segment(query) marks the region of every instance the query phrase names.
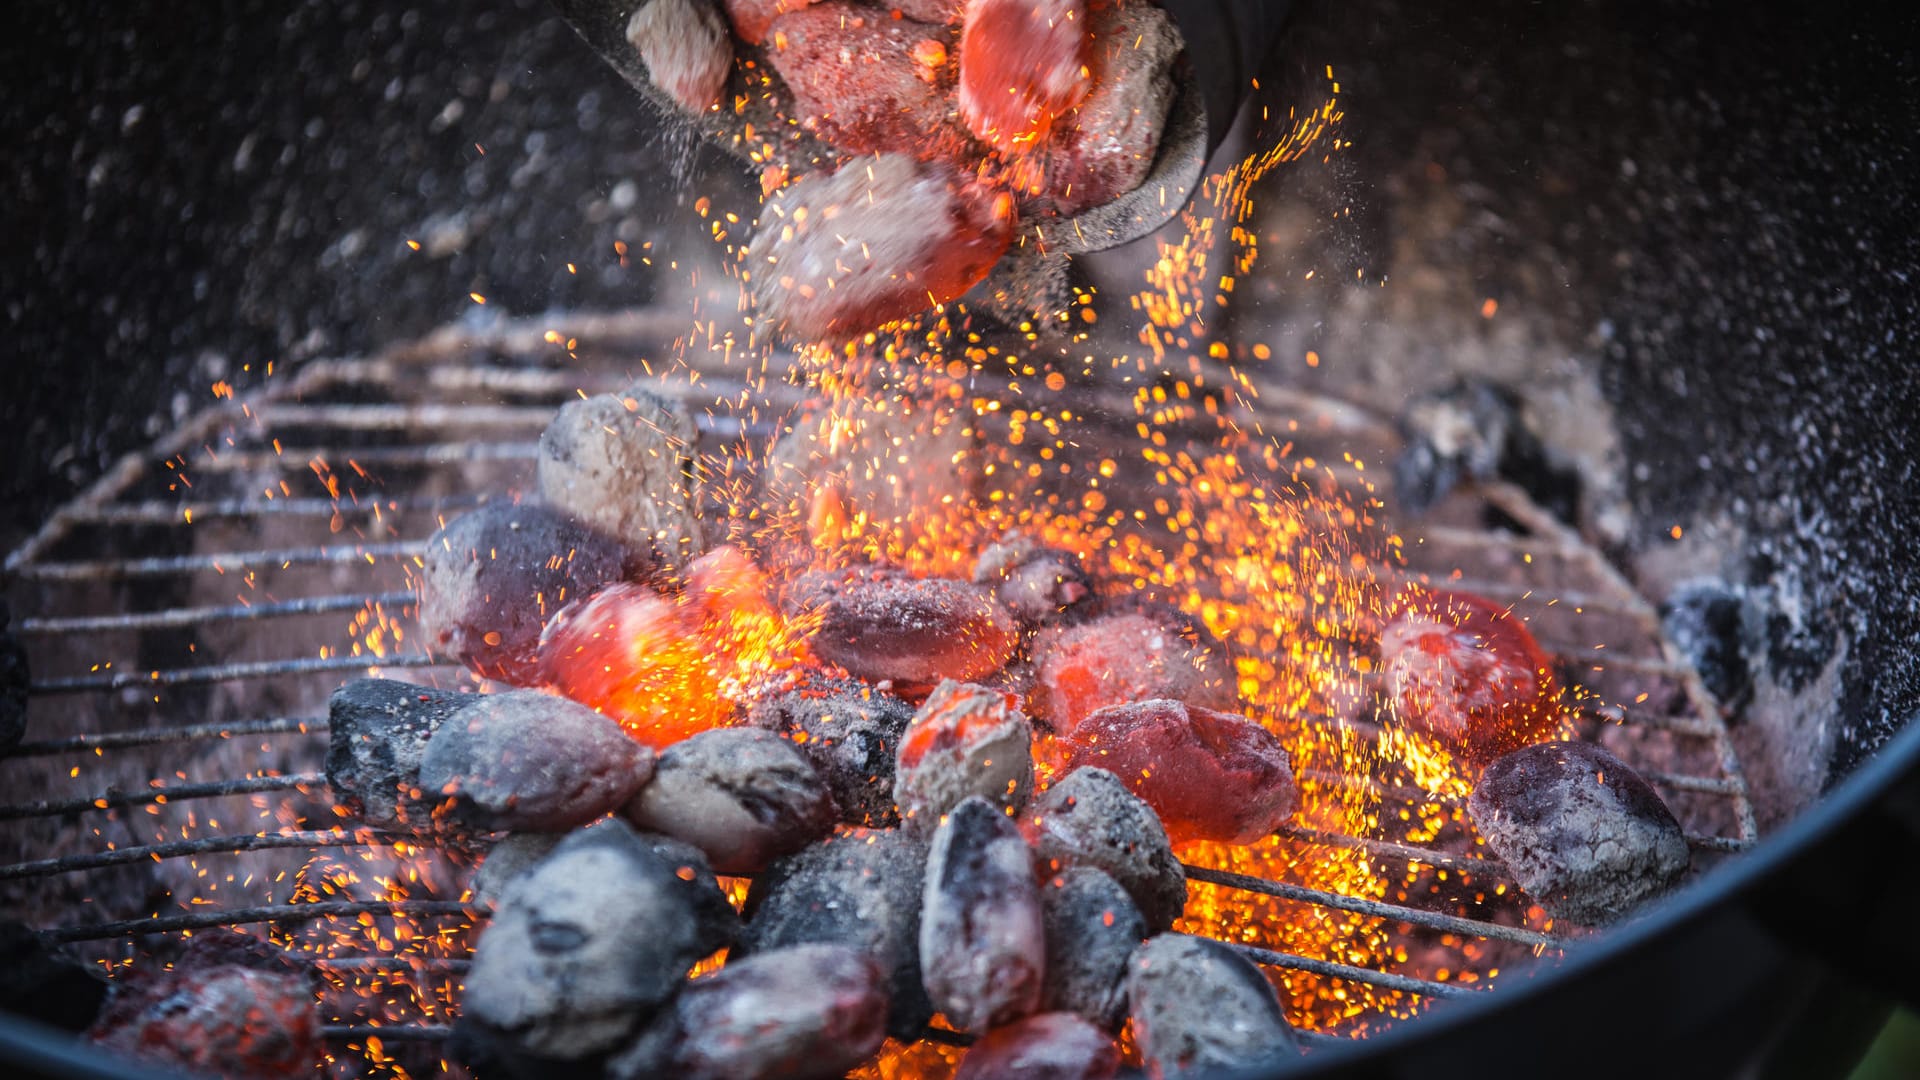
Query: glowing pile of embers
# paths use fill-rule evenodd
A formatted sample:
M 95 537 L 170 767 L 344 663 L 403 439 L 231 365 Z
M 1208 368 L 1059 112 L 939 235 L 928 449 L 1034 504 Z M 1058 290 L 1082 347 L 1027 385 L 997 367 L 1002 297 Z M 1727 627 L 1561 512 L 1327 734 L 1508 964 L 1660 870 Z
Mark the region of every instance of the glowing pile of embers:
M 1407 1015 L 1419 1006 L 1362 984 L 1270 976 L 1224 940 L 1352 963 L 1409 962 L 1379 919 L 1322 910 L 1304 918 L 1268 898 L 1189 884 L 1181 859 L 1370 897 L 1408 896 L 1364 856 L 1282 843 L 1288 825 L 1387 832 L 1378 804 L 1318 775 L 1376 773 L 1395 755 L 1441 798 L 1470 791 L 1471 829 L 1427 805 L 1400 825 L 1405 838 L 1470 844 L 1476 830 L 1535 904 L 1527 918 L 1603 924 L 1679 879 L 1689 856 L 1679 826 L 1646 784 L 1598 746 L 1554 740 L 1567 724 L 1550 663 L 1516 617 L 1475 598 L 1408 587 L 1387 601 L 1366 592 L 1365 561 L 1303 523 L 1328 508 L 1304 496 L 1273 497 L 1242 468 L 1257 453 L 1166 457 L 1171 487 L 1192 494 L 1168 525 L 1205 519 L 1208 555 L 1085 526 L 1097 513 L 1036 516 L 971 552 L 955 538 L 1008 520 L 921 490 L 934 509 L 877 545 L 845 509 L 862 472 L 845 467 L 875 444 L 912 450 L 886 478 L 951 476 L 970 467 L 901 402 L 866 426 L 833 409 L 804 418 L 767 468 L 796 470 L 802 541 L 708 545 L 689 475 L 693 427 L 683 407 L 638 388 L 567 404 L 540 440 L 537 501 L 497 501 L 449 523 L 432 539 L 420 573 L 421 620 L 430 643 L 508 689 L 475 696 L 385 680 L 358 680 L 333 695 L 328 778 L 345 814 L 361 826 L 483 856 L 473 899 L 493 912 L 474 949 L 451 1054 L 494 1075 L 603 1070 L 610 1076 L 789 1077 L 884 1075 L 1109 1076 L 1131 1059 L 1157 1077 L 1259 1063 L 1299 1052 L 1293 1024 L 1325 1029 L 1370 1011 Z M 96 1032 L 113 1046 L 235 1072 L 306 1071 L 321 1055 L 310 987 L 265 959 L 197 948 L 169 972 L 126 978 Z M 1391 730 L 1374 742 L 1325 717 L 1339 691 L 1325 612 L 1385 609 L 1365 631 L 1378 649 L 1340 670 L 1378 669 Z

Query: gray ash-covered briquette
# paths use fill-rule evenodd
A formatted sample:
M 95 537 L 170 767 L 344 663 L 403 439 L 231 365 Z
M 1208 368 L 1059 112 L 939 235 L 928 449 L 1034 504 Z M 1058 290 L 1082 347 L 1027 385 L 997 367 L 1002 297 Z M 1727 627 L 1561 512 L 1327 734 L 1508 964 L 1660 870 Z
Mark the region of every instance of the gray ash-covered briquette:
M 635 557 L 615 540 L 546 505 L 493 502 L 449 522 L 428 539 L 416 584 L 420 601 L 419 623 L 428 649 L 456 658 L 480 675 L 520 686 L 538 681 L 538 642 L 547 619 L 567 604 L 621 578 Z
M 1178 934 L 1162 934 L 1141 945 L 1134 956 L 1127 984 L 1133 1031 L 1142 1058 L 1151 1076 L 1171 1078 L 1272 1065 L 1299 1055 L 1299 1046 L 1270 982 L 1256 965 L 1229 946 L 1213 940 Z
M 1152 931 L 1166 930 L 1182 915 L 1188 893 L 1185 873 L 1155 812 L 1110 771 L 1083 766 L 1074 770 L 1037 798 L 1027 815 L 1037 824 L 1034 844 L 1043 873 L 1054 874 L 1072 866 L 1090 866 L 1106 873 L 1130 894 Z
M 1018 625 L 987 588 L 966 581 L 915 577 L 894 569 L 860 568 L 841 571 L 818 571 L 802 575 L 789 586 L 785 598 L 790 609 L 811 614 L 819 621 L 809 643 L 819 657 L 862 679 L 925 687 L 947 678 L 965 680 L 985 677 L 1000 669 L 1013 655 L 1019 643 Z
M 1034 875 L 1033 854 L 1018 828 L 997 803 L 975 795 L 956 805 L 935 831 L 927 863 L 919 939 L 923 983 L 933 1004 L 957 1029 L 979 1033 L 1031 1013 L 1039 1008 L 1046 955 L 1040 894 Z
M 522 690 L 476 696 L 435 730 L 420 761 L 420 785 L 426 797 L 450 800 L 449 812 L 460 821 L 481 830 L 566 831 L 625 805 L 654 773 L 653 751 L 631 738 L 617 723 L 571 700 L 539 691 Z
M 1072 552 L 1046 547 L 1030 536 L 1013 530 L 981 552 L 973 566 L 973 583 L 992 588 L 998 601 L 1025 626 L 1033 626 L 1056 621 L 1092 596 L 1092 582 L 1079 557 Z
M 354 821 L 370 827 L 434 838 L 447 834 L 451 825 L 434 812 L 445 803 L 444 797 L 421 790 L 420 767 L 430 738 L 447 719 L 476 697 L 389 679 L 357 679 L 336 689 L 329 698 L 329 748 L 325 772 L 334 797 Z
M 1122 1060 L 1120 1050 L 1108 1033 L 1074 1013 L 1053 1012 L 1038 1014 L 989 1031 L 969 1048 L 954 1075 L 954 1080 L 1107 1080 L 1118 1073 Z
M 503 890 L 508 883 L 541 862 L 566 835 L 558 832 L 518 832 L 501 837 L 489 849 L 471 881 L 472 900 L 475 905 L 485 908 L 497 907 Z
M 682 566 L 703 550 L 703 530 L 693 492 L 695 425 L 686 407 L 637 384 L 617 394 L 603 394 L 569 402 L 559 410 L 540 437 L 537 476 L 539 491 L 547 501 L 640 554 L 649 555 L 672 566 Z
M 1009 810 L 1024 805 L 1033 783 L 1032 728 L 1007 692 L 947 679 L 921 705 L 902 737 L 896 756 L 893 795 L 905 827 L 923 834 L 932 832 L 942 816 L 969 796 L 982 796 Z
M 901 1038 L 918 1038 L 934 1011 L 922 983 L 919 949 L 919 935 L 927 853 L 926 843 L 899 829 L 851 831 L 829 837 L 792 856 L 774 861 L 753 883 L 745 905 L 746 922 L 730 960 L 806 943 L 842 944 L 853 947 L 873 958 L 887 975 L 889 1001 L 888 1033 Z
M 733 65 L 733 48 L 726 22 L 712 0 L 642 0 L 626 26 L 626 36 L 646 65 L 650 79 L 679 107 L 697 115 L 719 102 Z
M 1482 773 L 1467 804 L 1473 824 L 1522 889 L 1553 917 L 1584 925 L 1599 925 L 1618 920 L 1647 900 L 1675 886 L 1688 870 L 1690 854 L 1683 830 L 1652 788 L 1617 757 L 1597 745 L 1581 742 L 1551 742 L 1524 748 L 1495 759 Z
M 861 681 L 808 671 L 774 686 L 755 688 L 746 706 L 746 722 L 788 738 L 811 762 L 830 787 L 843 824 L 886 828 L 899 822 L 893 798 L 895 756 L 901 735 L 914 714 L 913 705 Z
M 826 781 L 791 741 L 758 727 L 710 729 L 669 746 L 661 754 L 653 778 L 621 812 L 638 827 L 681 839 L 703 850 L 717 871 L 729 874 L 758 873 L 772 858 L 793 853 L 830 831 L 839 815 Z
M 885 1039 L 888 1004 L 885 976 L 866 953 L 848 946 L 808 944 L 773 951 L 731 962 L 714 974 L 690 982 L 673 1003 L 628 1050 L 610 1060 L 607 1074 L 615 1080 L 629 1080 L 668 1075 L 690 1080 L 823 1080 L 839 1076 L 874 1055 Z
M 496 1063 L 515 1073 L 532 1073 L 552 1062 L 589 1060 L 617 1049 L 681 989 L 694 962 L 729 944 L 738 928 L 731 908 L 710 878 L 688 863 L 664 856 L 658 847 L 617 818 L 569 834 L 544 860 L 506 884 L 494 916 L 476 944 L 456 1040 L 472 1063 Z
M 1110 875 L 1090 866 L 1067 867 L 1040 883 L 1046 948 L 1046 965 L 1041 1007 L 1049 1011 L 1074 1013 L 1107 1030 L 1116 1030 L 1126 1018 L 1126 979 L 1131 955 L 1148 934 L 1147 922 L 1130 896 Z

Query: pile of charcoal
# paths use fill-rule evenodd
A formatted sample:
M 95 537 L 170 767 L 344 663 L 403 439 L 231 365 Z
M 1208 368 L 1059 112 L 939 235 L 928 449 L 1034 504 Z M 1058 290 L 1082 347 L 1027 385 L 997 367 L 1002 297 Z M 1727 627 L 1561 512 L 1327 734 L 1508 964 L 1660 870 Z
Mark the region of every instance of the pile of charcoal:
M 764 317 L 803 340 L 854 334 L 960 296 L 987 274 L 1025 220 L 1078 215 L 1139 187 L 1152 168 L 1175 93 L 1173 67 L 1184 46 L 1171 17 L 1147 0 L 725 0 L 644 0 L 631 15 L 626 34 L 658 90 L 676 107 L 694 116 L 741 105 L 726 98 L 738 64 L 746 73 L 732 93 L 773 100 L 783 123 L 744 139 L 766 168 L 762 186 L 770 193 L 792 181 L 763 212 L 747 263 L 756 302 Z M 829 151 L 824 164 L 789 154 L 785 142 L 800 131 L 812 133 Z

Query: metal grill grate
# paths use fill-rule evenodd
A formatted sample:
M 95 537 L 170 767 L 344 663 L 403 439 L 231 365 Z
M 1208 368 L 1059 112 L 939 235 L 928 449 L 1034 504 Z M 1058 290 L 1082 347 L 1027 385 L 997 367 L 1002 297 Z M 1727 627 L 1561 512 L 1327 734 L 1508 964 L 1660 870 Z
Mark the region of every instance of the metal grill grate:
M 0 906 L 108 959 L 132 955 L 142 938 L 214 926 L 401 914 L 463 926 L 482 916 L 457 900 L 231 902 L 216 888 L 182 896 L 178 883 L 237 873 L 227 864 L 257 853 L 302 859 L 319 852 L 405 842 L 332 824 L 324 775 L 325 695 L 343 679 L 372 671 L 457 682 L 465 673 L 398 644 L 349 639 L 344 626 L 360 612 L 407 606 L 405 566 L 441 520 L 507 488 L 528 486 L 538 431 L 573 393 L 619 389 L 640 356 L 655 355 L 678 327 L 645 314 L 563 323 L 557 333 L 580 342 L 573 361 L 551 342 L 553 324 L 512 324 L 487 332 L 446 331 L 371 359 L 312 363 L 249 401 L 223 401 L 116 467 L 6 560 L 8 592 L 34 663 L 29 741 L 0 767 Z M 1454 500 L 1452 511 L 1407 531 L 1412 569 L 1520 607 L 1546 645 L 1610 700 L 1652 702 L 1590 719 L 1586 732 L 1644 771 L 1688 828 L 1698 867 L 1756 842 L 1755 811 L 1721 716 L 1695 672 L 1661 636 L 1657 612 L 1597 551 L 1515 489 L 1493 485 Z M 1385 920 L 1444 942 L 1478 941 L 1551 954 L 1561 933 L 1190 866 L 1193 881 Z M 1270 429 L 1277 417 L 1327 448 L 1390 446 L 1392 427 L 1352 406 L 1275 386 L 1256 387 Z M 1290 826 L 1283 834 L 1296 843 L 1363 850 L 1376 860 L 1501 881 L 1500 865 L 1480 855 Z M 1469 985 L 1243 946 L 1261 964 L 1437 999 L 1484 992 L 1487 983 Z M 186 868 L 166 878 L 174 895 L 134 916 L 87 876 L 147 864 Z M 365 955 L 318 960 L 341 970 L 459 976 L 463 959 Z M 381 1026 L 377 1020 L 330 1025 L 335 1040 L 439 1038 L 444 1025 Z M 695 408 L 704 441 L 761 433 L 750 424 Z M 706 401 L 743 394 L 745 385 L 715 372 L 697 381 Z M 776 385 L 766 389 L 776 409 L 798 401 L 799 391 Z M 1478 528 L 1490 508 L 1525 532 Z M 1320 469 L 1336 481 L 1361 479 L 1350 466 Z

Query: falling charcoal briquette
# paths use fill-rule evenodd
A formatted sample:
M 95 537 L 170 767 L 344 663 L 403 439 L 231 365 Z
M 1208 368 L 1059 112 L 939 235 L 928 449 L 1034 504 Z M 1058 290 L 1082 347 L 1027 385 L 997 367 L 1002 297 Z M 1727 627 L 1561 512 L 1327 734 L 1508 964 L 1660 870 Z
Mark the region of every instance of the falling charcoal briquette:
M 899 698 L 858 681 L 817 672 L 803 672 L 751 691 L 746 709 L 747 722 L 790 739 L 826 780 L 845 824 L 884 828 L 899 822 L 893 798 L 895 757 L 901 736 L 914 714 L 914 708 Z
M 256 939 L 234 943 L 237 934 L 219 934 L 204 941 L 198 936 L 171 968 L 141 966 L 115 980 L 111 996 L 86 1035 L 96 1045 L 147 1064 L 194 1074 L 238 1078 L 310 1075 L 322 1067 L 325 1044 L 313 981 L 276 948 Z
M 888 1005 L 885 976 L 867 953 L 846 946 L 813 944 L 781 949 L 730 962 L 717 973 L 691 981 L 673 1004 L 629 1050 L 611 1060 L 607 1074 L 615 1080 L 671 1075 L 688 1080 L 823 1080 L 839 1076 L 872 1056 L 885 1040 Z
M 986 548 L 975 561 L 972 576 L 974 583 L 994 589 L 998 601 L 1024 625 L 1033 626 L 1056 621 L 1069 609 L 1079 605 L 1091 595 L 1091 581 L 1076 553 L 1046 547 L 1028 535 L 1011 531 L 1000 540 Z
M 681 988 L 694 962 L 729 944 L 736 929 L 732 909 L 703 867 L 669 857 L 617 817 L 571 833 L 542 861 L 505 884 L 496 912 L 475 947 L 460 1019 L 459 1044 L 466 1056 L 523 1073 L 537 1070 L 542 1062 L 586 1060 L 623 1046 L 646 1020 Z
M 626 26 L 626 36 L 645 62 L 651 81 L 686 112 L 698 114 L 719 103 L 733 63 L 733 50 L 725 19 L 710 0 L 643 0 Z
M 1054 874 L 1076 865 L 1091 866 L 1107 873 L 1129 893 L 1152 930 L 1166 930 L 1183 912 L 1187 896 L 1185 871 L 1173 852 L 1164 829 L 1151 808 L 1111 773 L 1099 768 L 1078 767 L 1039 796 L 1026 816 L 1031 821 L 1043 873 Z
M 673 566 L 682 566 L 703 550 L 703 532 L 693 496 L 695 426 L 687 408 L 637 384 L 617 394 L 603 394 L 569 402 L 559 410 L 540 438 L 537 471 L 538 489 L 547 501 L 639 553 L 648 554 Z
M 628 736 L 618 724 L 583 706 L 555 695 L 530 690 L 478 695 L 435 730 L 421 759 L 420 784 L 427 796 L 447 798 L 455 818 L 482 830 L 566 831 L 621 807 L 653 776 L 654 753 Z
M 1165 933 L 1142 944 L 1134 955 L 1127 985 L 1133 1035 L 1150 1076 L 1169 1079 L 1272 1064 L 1298 1056 L 1299 1046 L 1270 982 L 1256 965 L 1229 946 L 1209 939 Z
M 806 943 L 840 944 L 855 948 L 872 958 L 887 975 L 889 1004 L 888 1032 L 897 1037 L 916 1039 L 934 1012 L 922 984 L 919 956 L 919 932 L 927 855 L 926 843 L 900 830 L 850 830 L 810 846 L 795 855 L 774 861 L 753 883 L 745 905 L 746 924 L 730 957 L 736 959 Z
M 1289 755 L 1276 737 L 1260 725 L 1244 717 L 1162 699 L 1105 707 L 1087 716 L 1065 740 L 1068 766 L 1093 765 L 1114 773 L 1154 809 L 1174 844 L 1203 840 L 1248 845 L 1269 836 L 1289 818 L 1299 801 Z
M 752 727 L 709 730 L 667 747 L 660 756 L 653 778 L 622 811 L 638 827 L 678 838 L 704 850 L 717 871 L 727 874 L 752 874 L 762 869 L 771 858 L 795 852 L 829 831 L 839 816 L 826 782 L 792 742 L 771 732 Z
M 934 833 L 928 858 L 919 937 L 922 978 L 931 1001 L 954 1027 L 979 1033 L 1033 1012 L 1039 1006 L 1046 954 L 1040 896 L 1034 876 L 1033 854 L 1018 828 L 997 803 L 975 795 L 954 806 Z
M 1107 1080 L 1118 1073 L 1122 1054 L 1110 1035 L 1080 1016 L 1065 1012 L 1042 1013 L 989 1031 L 969 1048 L 954 1075 L 954 1080 Z
M 1037 680 L 1029 704 L 1035 716 L 1063 735 L 1070 735 L 1083 718 L 1100 708 L 1161 697 L 1213 709 L 1231 709 L 1237 704 L 1231 671 L 1217 643 L 1202 639 L 1202 631 L 1177 613 L 1151 610 L 1114 612 L 1076 625 L 1045 627 L 1036 637 L 1031 648 Z
M 970 679 L 993 674 L 1009 660 L 1018 644 L 1018 626 L 987 588 L 956 580 L 914 577 L 894 569 L 864 568 L 852 570 L 813 572 L 796 579 L 787 590 L 788 606 L 818 619 L 810 644 L 819 657 L 862 679 L 927 687 L 945 678 Z
M 1688 869 L 1690 854 L 1685 835 L 1669 809 L 1645 781 L 1606 749 L 1584 742 L 1551 742 L 1523 748 L 1496 759 L 1484 769 L 1467 804 L 1474 826 L 1515 877 L 1516 884 L 1553 917 L 1585 925 L 1600 925 L 1619 919 L 1646 900 L 1675 886 Z
M 1132 953 L 1148 934 L 1146 920 L 1130 896 L 1109 874 L 1090 866 L 1066 867 L 1040 883 L 1047 956 L 1041 1006 L 1049 1011 L 1074 1013 L 1107 1030 L 1117 1029 L 1126 1016 L 1126 978 Z
M 393 680 L 359 679 L 335 689 L 329 700 L 329 748 L 325 770 L 333 796 L 351 819 L 369 827 L 435 838 L 445 835 L 452 825 L 435 811 L 445 803 L 444 797 L 421 790 L 420 767 L 430 738 L 448 717 L 476 699 L 472 696 Z
M 631 556 L 620 544 L 548 506 L 492 502 L 443 526 L 427 541 L 417 581 L 420 625 L 429 648 L 458 659 L 483 677 L 528 686 L 538 679 L 537 649 L 541 631 L 549 617 L 573 599 L 583 597 L 622 577 Z
M 896 759 L 894 797 L 905 826 L 923 833 L 933 830 L 942 815 L 971 795 L 985 796 L 1004 809 L 1022 806 L 1032 786 L 1031 727 L 1007 692 L 949 680 L 941 683 L 920 707 L 902 737 Z

